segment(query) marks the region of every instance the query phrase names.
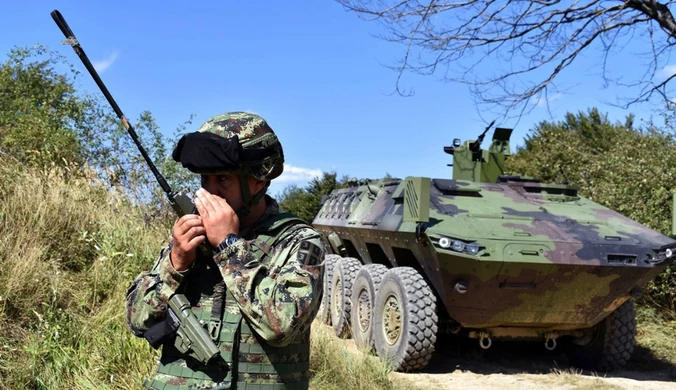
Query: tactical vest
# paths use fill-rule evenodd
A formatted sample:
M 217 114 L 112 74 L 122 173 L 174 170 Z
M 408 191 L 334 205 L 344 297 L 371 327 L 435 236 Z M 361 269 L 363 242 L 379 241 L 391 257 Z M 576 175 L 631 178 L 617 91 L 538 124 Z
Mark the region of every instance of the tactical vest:
M 208 330 L 219 349 L 221 358 L 210 364 L 206 365 L 190 357 L 183 356 L 173 345 L 173 340 L 166 342 L 163 346 L 156 374 L 153 380 L 144 380 L 144 386 L 149 389 L 166 390 L 199 389 L 276 390 L 309 389 L 309 379 L 310 331 L 306 331 L 301 342 L 281 347 L 271 346 L 253 332 L 242 315 L 237 303 L 225 285 L 214 262 L 207 260 L 201 264 L 210 275 L 218 274 L 218 279 L 211 279 L 212 294 L 201 294 L 197 305 L 192 305 L 192 311 Z M 303 221 L 288 212 L 271 217 L 254 230 L 259 235 L 251 242 L 252 250 L 263 264 L 268 257 L 268 252 L 278 239 L 292 228 L 307 226 Z

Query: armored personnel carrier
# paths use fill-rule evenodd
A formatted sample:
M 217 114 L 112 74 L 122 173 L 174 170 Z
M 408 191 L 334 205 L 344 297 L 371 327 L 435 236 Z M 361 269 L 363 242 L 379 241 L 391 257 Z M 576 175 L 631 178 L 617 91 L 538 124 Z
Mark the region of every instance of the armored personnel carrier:
M 366 347 L 400 371 L 424 368 L 431 358 L 438 334 L 444 332 L 477 339 L 480 347 L 486 349 L 502 338 L 540 339 L 546 349 L 564 348 L 573 366 L 607 372 L 624 366 L 634 349 L 636 330 L 634 299 L 640 296 L 642 287 L 673 262 L 676 240 L 644 226 L 580 195 L 575 185 L 543 183 L 536 178 L 504 175 L 504 162 L 510 155 L 511 129 L 496 128 L 488 151 L 480 147 L 489 126 L 476 140 L 455 141 L 443 151 L 453 156 L 453 179 L 418 177 L 399 179 L 365 180 L 329 193 L 312 224 L 323 233 L 327 250 L 323 300 L 319 315 L 320 320 L 331 325 L 339 337 L 352 337 L 360 347 Z

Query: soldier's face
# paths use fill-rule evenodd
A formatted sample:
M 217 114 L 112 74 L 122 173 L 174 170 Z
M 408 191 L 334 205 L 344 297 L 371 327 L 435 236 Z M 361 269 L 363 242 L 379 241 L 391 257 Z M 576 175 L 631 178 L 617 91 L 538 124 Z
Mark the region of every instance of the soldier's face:
M 224 198 L 233 209 L 237 211 L 243 206 L 243 202 L 240 187 L 240 181 L 238 175 L 233 173 L 234 174 L 210 175 L 201 175 L 201 186 L 210 193 Z M 264 187 L 265 182 L 259 181 L 249 177 L 247 181 L 250 193 L 252 196 L 260 191 Z

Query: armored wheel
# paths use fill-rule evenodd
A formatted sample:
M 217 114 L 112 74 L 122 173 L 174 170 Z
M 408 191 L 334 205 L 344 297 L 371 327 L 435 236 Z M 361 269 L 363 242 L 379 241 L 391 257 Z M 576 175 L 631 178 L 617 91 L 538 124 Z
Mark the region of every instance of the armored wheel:
M 350 336 L 350 323 L 352 288 L 356 275 L 362 265 L 360 261 L 354 258 L 348 257 L 344 257 L 339 259 L 334 266 L 331 287 L 330 311 L 332 324 L 335 333 L 338 337 L 345 338 Z
M 637 334 L 635 312 L 633 300 L 628 300 L 598 324 L 592 333 L 584 339 L 572 339 L 566 351 L 571 364 L 580 368 L 598 371 L 612 371 L 622 368 L 630 358 L 635 346 Z
M 362 267 L 356 275 L 352 288 L 351 329 L 353 338 L 357 346 L 371 350 L 373 347 L 373 312 L 375 301 L 375 297 L 379 287 L 380 282 L 383 276 L 388 270 L 386 266 L 379 264 L 369 264 Z
M 323 280 L 323 293 L 322 298 L 317 316 L 320 321 L 325 324 L 331 325 L 330 307 L 331 285 L 333 274 L 333 269 L 335 264 L 341 256 L 334 254 L 326 254 L 324 263 L 325 265 Z
M 410 267 L 397 267 L 388 270 L 383 277 L 376 295 L 373 328 L 375 346 L 379 359 L 398 371 L 404 371 L 423 368 L 427 365 L 434 351 L 434 345 L 436 341 L 438 317 L 436 310 L 436 297 L 421 275 L 414 269 Z

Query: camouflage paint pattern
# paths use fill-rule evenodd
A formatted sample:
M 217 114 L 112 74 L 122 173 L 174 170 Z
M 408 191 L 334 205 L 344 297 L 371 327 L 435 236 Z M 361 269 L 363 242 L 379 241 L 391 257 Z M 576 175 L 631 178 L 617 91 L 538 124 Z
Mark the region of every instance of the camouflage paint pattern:
M 228 139 L 237 136 L 240 143 L 244 149 L 252 148 L 259 148 L 272 149 L 276 154 L 272 157 L 252 167 L 248 167 L 248 171 L 251 175 L 260 180 L 271 180 L 281 175 L 283 170 L 284 156 L 282 146 L 273 130 L 263 118 L 256 114 L 245 112 L 229 112 L 214 116 L 205 122 L 196 132 L 208 132 L 213 133 Z M 228 173 L 228 171 L 218 172 L 221 173 Z
M 320 234 L 309 226 L 302 224 L 293 225 L 272 245 L 265 248 L 266 257 L 261 261 L 257 244 L 256 228 L 267 219 L 280 213 L 276 200 L 266 195 L 268 207 L 257 224 L 240 232 L 241 240 L 214 256 L 213 261 L 197 261 L 186 271 L 176 272 L 169 259 L 171 243 L 161 251 L 160 256 L 151 270 L 138 275 L 127 291 L 127 323 L 134 334 L 141 337 L 146 330 L 163 319 L 169 297 L 177 291 L 183 292 L 192 305 L 192 312 L 208 324 L 218 285 L 224 281 L 227 289 L 228 299 L 225 303 L 221 336 L 234 331 L 226 326 L 228 315 L 233 314 L 246 320 L 242 325 L 248 332 L 243 331 L 239 344 L 239 357 L 252 363 L 276 363 L 275 359 L 283 359 L 288 367 L 276 367 L 288 371 L 294 368 L 288 366 L 309 357 L 309 339 L 310 325 L 317 313 L 322 296 L 322 262 L 325 250 Z M 194 385 L 208 386 L 223 380 L 229 368 L 208 366 L 201 369 L 201 373 L 211 373 L 209 378 L 179 378 L 159 372 L 154 379 Z M 162 358 L 180 365 L 185 364 L 181 357 L 172 354 L 172 345 L 164 345 Z M 264 346 L 273 356 L 256 355 L 242 349 L 242 345 Z M 310 372 L 302 373 L 280 372 L 278 377 L 303 380 Z M 222 356 L 233 355 L 233 344 L 219 343 Z M 278 348 L 307 349 L 307 353 L 295 352 L 282 354 Z M 274 374 L 267 373 L 253 379 L 260 383 L 267 382 Z M 305 371 L 310 369 L 300 364 Z
M 425 277 L 437 294 L 450 320 L 468 329 L 529 328 L 549 330 L 569 330 L 587 328 L 597 323 L 673 262 L 673 256 L 658 265 L 645 261 L 656 255 L 664 257 L 668 249 L 676 251 L 675 240 L 579 195 L 575 186 L 541 183 L 534 179 L 503 176 L 504 157 L 509 154 L 508 137 L 511 132 L 502 129 L 489 150 L 468 151 L 469 141 L 455 150 L 454 174 L 475 180 L 405 178 L 365 181 L 331 192 L 312 224 L 324 234 L 325 244 L 331 253 L 359 258 L 363 263 L 380 263 L 389 267 L 412 266 Z M 429 219 L 422 221 L 406 221 L 405 208 L 424 204 L 429 200 Z M 429 184 L 429 199 L 416 199 L 417 195 L 407 193 L 415 181 Z M 477 243 L 479 250 L 474 254 L 440 245 L 454 240 L 464 244 Z M 456 283 L 466 286 L 466 291 L 455 290 Z M 489 176 L 496 180 L 482 180 Z M 343 246 L 331 245 L 339 241 Z

